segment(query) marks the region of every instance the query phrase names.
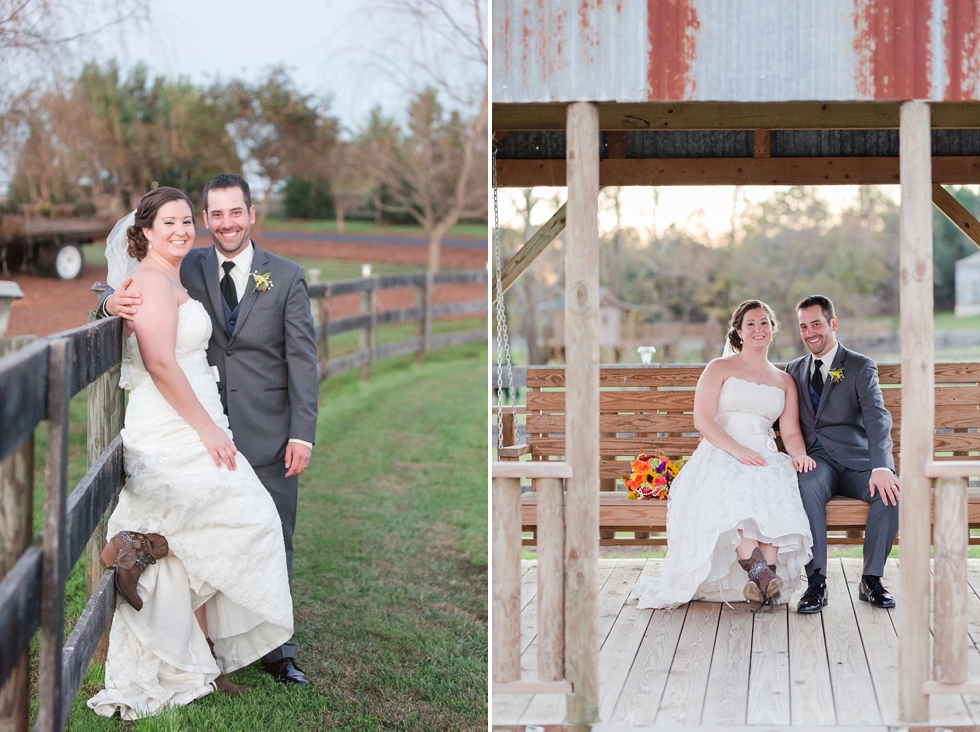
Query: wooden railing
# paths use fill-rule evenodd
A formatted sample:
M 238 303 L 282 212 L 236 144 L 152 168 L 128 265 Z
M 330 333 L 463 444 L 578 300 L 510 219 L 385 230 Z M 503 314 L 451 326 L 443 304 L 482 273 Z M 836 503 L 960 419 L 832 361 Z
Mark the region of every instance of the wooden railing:
M 104 659 L 108 627 L 115 605 L 114 570 L 103 572 L 98 556 L 106 540 L 106 520 L 125 481 L 121 429 L 124 406 L 123 392 L 118 385 L 123 330 L 120 318 L 111 318 L 30 342 L 0 360 L 0 732 L 19 732 L 29 727 L 29 645 L 36 630 L 41 629 L 38 687 L 38 711 L 33 729 L 45 732 L 63 729 L 88 665 L 94 657 Z M 486 271 L 386 275 L 309 285 L 320 353 L 321 379 L 360 366 L 363 376 L 376 359 L 415 352 L 421 360 L 427 349 L 486 340 L 485 328 L 432 336 L 431 320 L 442 317 L 486 313 L 486 299 L 460 303 L 432 303 L 432 291 L 435 284 L 486 283 Z M 69 420 L 69 400 L 88 387 L 88 472 L 67 497 Z M 68 640 L 64 642 L 64 588 L 69 572 L 84 550 L 87 554 L 87 603 Z M 39 537 L 33 538 L 34 432 L 43 420 L 48 426 L 45 478 L 44 527 Z M 378 290 L 410 286 L 419 288 L 416 307 L 379 311 Z M 365 312 L 352 317 L 329 319 L 331 296 L 367 292 Z M 419 336 L 395 343 L 377 345 L 378 324 L 417 322 Z M 359 352 L 329 359 L 328 336 L 361 329 L 362 346 Z
M 501 461 L 492 464 L 493 580 L 493 694 L 573 694 L 573 686 L 565 677 L 565 503 L 564 480 L 572 477 L 572 467 L 562 462 L 533 462 Z M 520 479 L 530 477 L 539 498 L 538 508 L 537 595 L 537 679 L 521 679 L 521 494 Z M 572 632 L 567 636 L 572 644 L 588 641 L 579 633 Z

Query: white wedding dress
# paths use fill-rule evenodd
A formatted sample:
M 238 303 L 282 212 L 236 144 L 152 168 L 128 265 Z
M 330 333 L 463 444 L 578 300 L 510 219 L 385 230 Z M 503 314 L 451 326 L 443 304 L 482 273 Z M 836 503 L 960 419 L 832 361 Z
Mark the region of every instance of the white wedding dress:
M 638 598 L 640 608 L 672 608 L 692 600 L 744 602 L 742 591 L 747 581 L 747 573 L 738 564 L 735 549 L 740 540 L 738 529 L 748 538 L 778 546 L 777 573 L 785 585 L 778 602 L 787 604 L 800 578 L 800 570 L 811 558 L 812 535 L 799 493 L 797 475 L 788 454 L 777 452 L 772 425 L 783 411 L 784 393 L 781 388 L 729 377 L 721 387 L 716 420 L 736 441 L 760 453 L 766 461 L 766 466 L 747 466 L 704 439 L 675 478 L 669 491 L 667 520 L 668 550 L 659 577 L 643 577 L 634 585 L 631 596 Z
M 109 537 L 122 530 L 163 534 L 175 555 L 151 564 L 140 578 L 138 592 L 145 605 L 139 613 L 118 594 L 110 634 L 104 689 L 88 701 L 88 706 L 104 717 L 119 711 L 123 720 L 153 715 L 164 705 L 184 705 L 212 691 L 214 678 L 251 663 L 292 637 L 293 617 L 280 518 L 273 501 L 242 454 L 236 454 L 236 471 L 216 466 L 197 433 L 162 396 L 143 367 L 134 335 L 125 342 L 121 386 L 131 389 L 123 432 L 127 481 L 108 523 Z M 211 319 L 200 302 L 191 299 L 179 307 L 175 355 L 199 400 L 220 428 L 229 429 L 205 351 L 211 334 Z M 218 659 L 216 664 L 192 610 L 206 603 L 208 629 Z

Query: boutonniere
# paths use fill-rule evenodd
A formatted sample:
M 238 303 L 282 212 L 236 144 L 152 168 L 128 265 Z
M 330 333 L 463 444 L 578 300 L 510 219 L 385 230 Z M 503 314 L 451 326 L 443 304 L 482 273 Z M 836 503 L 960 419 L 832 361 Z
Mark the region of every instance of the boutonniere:
M 828 373 L 829 378 L 832 383 L 838 383 L 842 381 L 844 377 L 844 367 L 842 366 L 835 369 L 830 370 Z
M 260 273 L 258 270 L 251 273 L 254 281 L 254 285 L 250 294 L 254 294 L 257 292 L 265 292 L 273 287 L 271 272 Z

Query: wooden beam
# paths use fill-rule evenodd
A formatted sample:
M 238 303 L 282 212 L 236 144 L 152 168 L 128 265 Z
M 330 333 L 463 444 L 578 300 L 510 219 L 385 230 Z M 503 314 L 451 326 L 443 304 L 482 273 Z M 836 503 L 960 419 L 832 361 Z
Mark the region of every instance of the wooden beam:
M 597 356 L 599 308 L 599 265 L 598 198 L 599 188 L 598 117 L 596 105 L 588 103 L 572 103 L 567 108 L 568 230 L 565 249 L 565 309 L 567 448 L 566 460 L 573 467 L 573 477 L 567 480 L 565 568 L 566 679 L 574 683 L 575 693 L 567 698 L 567 719 L 570 724 L 585 725 L 598 721 L 599 683 L 599 650 L 597 640 L 598 604 L 598 493 L 595 489 L 599 479 L 599 370 Z
M 566 224 L 566 205 L 562 204 L 547 222 L 539 228 L 521 248 L 501 269 L 501 283 L 502 291 L 506 292 L 516 281 L 519 277 L 548 246 L 557 237 L 564 231 Z M 494 279 L 491 302 L 496 302 L 498 295 L 497 290 L 496 279 Z
M 626 159 L 626 131 L 611 131 L 607 133 L 608 149 L 608 159 Z
M 565 462 L 553 461 L 545 461 L 505 462 L 492 462 L 491 467 L 492 478 L 513 478 L 546 479 L 568 479 L 573 476 L 572 466 Z
M 741 157 L 737 158 L 651 158 L 607 159 L 600 161 L 600 182 L 601 186 L 664 185 L 811 185 L 894 184 L 900 181 L 899 159 L 895 157 Z M 566 162 L 562 160 L 525 160 L 505 159 L 498 161 L 498 187 L 566 186 Z M 935 183 L 956 184 L 980 184 L 980 156 L 948 156 L 932 158 L 932 179 Z
M 760 158 L 767 158 L 771 157 L 771 131 L 766 129 L 753 130 L 753 157 Z
M 966 682 L 968 677 L 967 647 L 968 643 L 967 573 L 968 525 L 967 494 L 967 479 L 962 477 L 935 480 L 934 571 L 933 603 L 934 621 L 933 680 L 945 684 L 958 684 Z
M 597 104 L 600 130 L 633 130 L 656 129 L 692 130 L 805 129 L 895 129 L 899 127 L 899 101 L 818 102 L 650 102 L 628 103 L 602 102 Z M 559 131 L 565 129 L 566 102 L 548 103 L 494 103 L 492 109 L 492 126 L 495 131 Z M 944 102 L 933 104 L 932 127 L 939 129 L 970 129 L 980 127 L 980 102 Z
M 900 570 L 902 592 L 898 599 L 899 662 L 898 675 L 901 720 L 907 723 L 926 722 L 929 718 L 929 702 L 922 686 L 930 677 L 930 517 L 932 480 L 925 477 L 925 466 L 933 461 L 934 411 L 933 275 L 932 256 L 932 181 L 930 177 L 930 110 L 927 102 L 911 101 L 902 104 L 900 135 L 902 190 L 900 216 L 900 287 L 902 408 L 905 415 L 915 414 L 915 419 L 903 419 L 901 425 L 901 471 L 902 495 L 899 503 L 902 546 Z
M 939 183 L 934 183 L 932 189 L 932 200 L 936 207 L 945 214 L 950 221 L 954 224 L 969 238 L 978 246 L 980 246 L 980 222 L 947 191 Z

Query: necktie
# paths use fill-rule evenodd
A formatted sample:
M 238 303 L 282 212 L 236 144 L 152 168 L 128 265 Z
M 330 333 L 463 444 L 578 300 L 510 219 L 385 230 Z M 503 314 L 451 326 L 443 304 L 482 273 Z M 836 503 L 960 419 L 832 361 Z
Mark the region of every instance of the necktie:
M 231 271 L 235 265 L 233 261 L 227 261 L 222 264 L 225 273 L 220 283 L 220 287 L 222 294 L 230 309 L 234 311 L 238 304 L 238 298 L 236 286 L 231 276 Z
M 815 360 L 814 365 L 814 371 L 811 380 L 811 385 L 819 397 L 822 393 L 824 386 L 824 381 L 822 373 L 822 360 Z

